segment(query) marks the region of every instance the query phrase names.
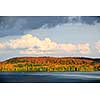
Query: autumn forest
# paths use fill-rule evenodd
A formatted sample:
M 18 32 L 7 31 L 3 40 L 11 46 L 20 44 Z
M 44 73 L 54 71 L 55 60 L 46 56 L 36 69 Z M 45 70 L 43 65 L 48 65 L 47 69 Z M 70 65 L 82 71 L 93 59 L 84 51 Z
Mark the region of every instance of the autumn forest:
M 0 63 L 0 72 L 67 72 L 72 71 L 70 72 L 76 71 L 87 72 L 96 71 L 100 71 L 100 59 L 92 59 L 88 58 L 76 57 L 64 57 L 60 58 L 54 57 L 18 57 L 10 59 L 9 59 L 5 61 L 1 62 Z

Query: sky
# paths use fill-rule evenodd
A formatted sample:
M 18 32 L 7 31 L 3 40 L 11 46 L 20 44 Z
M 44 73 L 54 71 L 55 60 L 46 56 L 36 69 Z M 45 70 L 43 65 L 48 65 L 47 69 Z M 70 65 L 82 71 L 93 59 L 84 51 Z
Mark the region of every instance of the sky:
M 15 57 L 30 56 L 50 56 L 63 57 L 67 56 L 76 57 L 100 57 L 100 16 L 0 16 L 0 61 Z

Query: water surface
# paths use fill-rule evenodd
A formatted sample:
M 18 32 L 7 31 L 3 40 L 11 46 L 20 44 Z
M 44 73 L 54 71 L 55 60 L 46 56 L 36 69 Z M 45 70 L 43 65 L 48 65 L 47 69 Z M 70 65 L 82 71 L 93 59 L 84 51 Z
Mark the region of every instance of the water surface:
M 1 82 L 6 83 L 100 83 L 100 72 L 0 72 L 0 82 L 3 83 Z

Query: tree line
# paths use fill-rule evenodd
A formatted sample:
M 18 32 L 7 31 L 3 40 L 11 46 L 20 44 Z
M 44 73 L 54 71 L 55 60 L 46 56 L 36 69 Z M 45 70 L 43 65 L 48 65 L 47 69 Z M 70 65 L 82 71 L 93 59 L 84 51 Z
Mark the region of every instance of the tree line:
M 66 72 L 79 71 L 83 72 L 86 71 L 84 72 L 96 71 L 100 71 L 100 62 L 97 62 L 91 59 L 87 59 L 83 58 L 85 59 L 81 58 L 83 59 L 76 57 L 77 58 L 73 57 L 72 58 L 70 57 L 61 58 L 51 57 L 23 57 L 19 58 L 16 58 L 10 59 L 0 63 L 0 71 L 3 72 Z

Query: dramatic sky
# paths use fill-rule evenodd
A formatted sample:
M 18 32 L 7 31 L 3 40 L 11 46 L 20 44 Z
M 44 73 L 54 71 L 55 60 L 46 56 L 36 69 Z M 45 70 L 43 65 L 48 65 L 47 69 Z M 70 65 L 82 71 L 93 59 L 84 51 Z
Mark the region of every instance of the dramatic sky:
M 23 56 L 55 56 L 59 57 L 66 56 L 75 56 L 94 57 L 100 57 L 100 17 L 98 16 L 47 16 L 43 17 L 45 16 L 23 17 L 15 16 L 16 17 L 10 16 L 1 16 L 0 19 L 0 60 L 4 60 L 9 58 Z

